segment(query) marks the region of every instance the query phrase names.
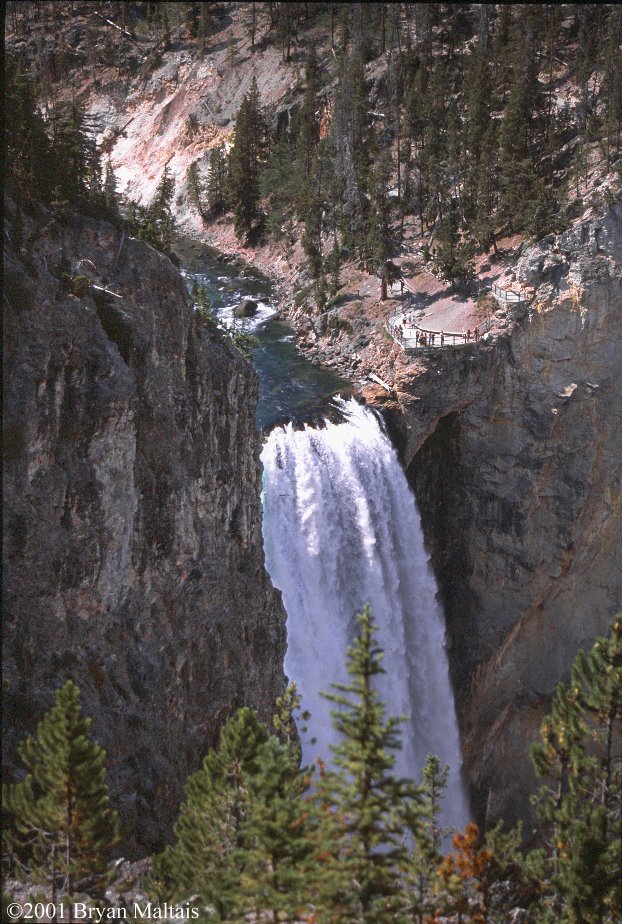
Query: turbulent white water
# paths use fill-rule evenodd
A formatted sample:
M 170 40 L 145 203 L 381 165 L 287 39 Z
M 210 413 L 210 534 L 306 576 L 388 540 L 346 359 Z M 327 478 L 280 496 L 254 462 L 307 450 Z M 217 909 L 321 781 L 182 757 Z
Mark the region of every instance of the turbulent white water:
M 346 421 L 319 429 L 294 430 L 292 426 L 272 430 L 262 454 L 264 469 L 264 538 L 267 568 L 276 587 L 280 588 L 288 618 L 288 650 L 284 666 L 303 696 L 303 707 L 313 713 L 303 745 L 305 761 L 329 757 L 329 743 L 336 741 L 330 718 L 331 704 L 318 695 L 334 682 L 345 680 L 345 653 L 355 627 L 354 614 L 368 602 L 379 627 L 378 639 L 385 651 L 384 669 L 378 688 L 386 701 L 388 714 L 407 717 L 402 726 L 403 749 L 397 760 L 398 773 L 418 777 L 427 753 L 435 753 L 452 768 L 445 802 L 445 823 L 460 826 L 468 819 L 467 803 L 460 779 L 460 746 L 444 642 L 444 618 L 436 598 L 436 585 L 425 550 L 418 509 L 393 447 L 374 414 L 353 401 L 340 402 Z

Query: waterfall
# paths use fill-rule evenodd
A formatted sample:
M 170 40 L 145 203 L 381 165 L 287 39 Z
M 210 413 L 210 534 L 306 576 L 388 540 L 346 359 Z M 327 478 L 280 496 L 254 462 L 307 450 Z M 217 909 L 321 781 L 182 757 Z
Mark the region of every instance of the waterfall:
M 336 740 L 329 716 L 332 705 L 318 694 L 334 683 L 346 680 L 345 654 L 355 629 L 355 614 L 368 602 L 379 628 L 378 639 L 386 654 L 378 688 L 386 703 L 388 715 L 402 715 L 402 749 L 396 761 L 398 773 L 418 778 L 427 753 L 437 754 L 451 769 L 445 801 L 444 823 L 461 826 L 468 820 L 467 802 L 460 778 L 460 745 L 444 641 L 445 632 L 442 610 L 436 598 L 436 584 L 424 546 L 421 524 L 415 501 L 393 447 L 374 413 L 351 400 L 336 399 L 345 421 L 297 431 L 291 424 L 272 430 L 261 456 L 264 468 L 264 538 L 266 564 L 274 585 L 281 590 L 287 615 L 288 645 L 285 668 L 303 696 L 303 708 L 313 713 L 303 740 L 303 758 L 310 762 L 317 756 L 330 757 L 329 745 Z

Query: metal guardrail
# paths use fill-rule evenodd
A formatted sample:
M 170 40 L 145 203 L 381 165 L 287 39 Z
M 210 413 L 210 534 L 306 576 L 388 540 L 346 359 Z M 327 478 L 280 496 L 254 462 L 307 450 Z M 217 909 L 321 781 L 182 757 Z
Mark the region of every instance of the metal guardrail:
M 491 288 L 492 295 L 498 300 L 507 303 L 519 303 L 526 300 L 526 295 L 522 292 L 514 292 L 513 290 L 503 289 L 495 284 L 493 284 Z
M 385 328 L 394 340 L 406 349 L 419 349 L 455 346 L 462 346 L 468 343 L 476 342 L 492 325 L 492 318 L 466 332 L 458 332 L 435 330 L 422 327 L 413 322 L 404 328 L 403 322 L 405 315 L 401 312 L 390 317 L 385 324 Z M 397 333 L 398 326 L 404 331 L 401 335 Z
M 385 327 L 394 340 L 406 349 L 416 349 L 434 347 L 459 346 L 478 341 L 487 332 L 494 326 L 495 319 L 492 315 L 480 324 L 465 333 L 460 333 L 428 329 L 421 327 L 413 322 L 405 328 L 401 336 L 397 334 L 397 327 L 402 325 L 402 321 L 408 312 L 399 312 L 389 318 L 386 323 Z M 491 288 L 492 295 L 503 304 L 515 307 L 529 300 L 524 291 L 516 292 L 493 284 Z M 406 285 L 412 296 L 416 294 L 407 283 Z

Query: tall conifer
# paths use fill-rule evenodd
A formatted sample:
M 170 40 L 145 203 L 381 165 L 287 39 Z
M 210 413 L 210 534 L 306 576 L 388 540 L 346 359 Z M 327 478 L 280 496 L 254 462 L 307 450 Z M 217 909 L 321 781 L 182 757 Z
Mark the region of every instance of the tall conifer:
M 235 231 L 238 238 L 248 237 L 251 230 L 261 217 L 259 177 L 261 169 L 266 162 L 268 146 L 267 139 L 267 129 L 260 105 L 260 99 L 256 78 L 253 77 L 249 92 L 245 95 L 236 118 L 232 147 L 229 156 L 229 195 L 234 218 Z
M 118 839 L 118 816 L 108 805 L 108 791 L 105 781 L 105 752 L 90 736 L 91 720 L 82 716 L 78 700 L 79 690 L 71 680 L 55 693 L 55 705 L 42 719 L 34 736 L 27 739 L 18 752 L 28 775 L 23 782 L 3 786 L 3 808 L 11 822 L 6 834 L 5 845 L 26 869 L 29 878 L 50 885 L 53 902 L 59 890 L 71 896 L 88 881 L 90 891 L 101 895 L 109 875 L 109 852 Z
M 322 890 L 330 921 L 378 924 L 394 920 L 401 901 L 399 875 L 406 861 L 405 832 L 405 805 L 420 797 L 418 789 L 394 775 L 395 753 L 401 746 L 398 731 L 400 719 L 385 716 L 385 707 L 375 687 L 378 676 L 384 672 L 382 665 L 383 654 L 375 639 L 376 626 L 367 606 L 357 618 L 359 630 L 347 657 L 348 683 L 333 685 L 333 692 L 324 695 L 337 706 L 332 714 L 335 729 L 341 736 L 340 743 L 332 747 L 335 769 L 326 771 L 319 786 L 319 802 L 329 810 L 323 812 L 327 830 L 325 839 L 327 854 L 324 864 Z

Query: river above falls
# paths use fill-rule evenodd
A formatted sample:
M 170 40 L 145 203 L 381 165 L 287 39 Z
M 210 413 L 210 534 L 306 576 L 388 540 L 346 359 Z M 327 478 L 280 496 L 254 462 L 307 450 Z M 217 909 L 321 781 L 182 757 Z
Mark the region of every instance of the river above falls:
M 259 345 L 252 350 L 252 360 L 259 377 L 259 397 L 257 411 L 257 423 L 260 430 L 268 431 L 278 424 L 292 422 L 296 425 L 313 422 L 335 413 L 330 399 L 336 394 L 350 395 L 351 385 L 331 370 L 312 363 L 297 349 L 293 329 L 277 317 L 277 298 L 273 283 L 257 271 L 225 260 L 219 252 L 209 246 L 188 240 L 178 240 L 175 245 L 175 251 L 180 260 L 182 272 L 191 286 L 193 279 L 204 286 L 209 296 L 212 308 L 219 321 L 228 328 L 237 325 L 256 337 Z M 235 319 L 234 310 L 247 297 L 258 303 L 257 312 L 251 318 Z

